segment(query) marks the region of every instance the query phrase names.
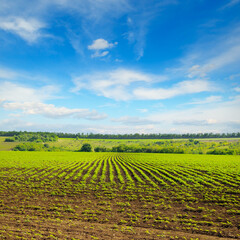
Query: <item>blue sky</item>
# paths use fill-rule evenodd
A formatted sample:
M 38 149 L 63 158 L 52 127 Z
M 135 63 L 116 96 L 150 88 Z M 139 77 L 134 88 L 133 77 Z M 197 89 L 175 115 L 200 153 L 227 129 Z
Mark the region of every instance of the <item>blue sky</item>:
M 154 0 L 52 0 L 18 1 L 0 0 L 0 130 L 55 131 L 60 132 L 137 133 L 236 132 L 240 130 L 240 0 L 207 1 L 203 0 Z

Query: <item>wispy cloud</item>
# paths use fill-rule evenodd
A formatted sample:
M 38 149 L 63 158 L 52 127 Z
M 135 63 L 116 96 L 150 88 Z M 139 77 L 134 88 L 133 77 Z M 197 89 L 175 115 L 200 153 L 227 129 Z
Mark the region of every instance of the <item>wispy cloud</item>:
M 222 10 L 233 7 L 234 6 L 240 3 L 240 0 L 230 0 L 229 2 L 222 7 L 221 6 L 221 10 Z
M 233 80 L 237 78 L 240 79 L 240 73 L 236 73 L 238 74 L 233 74 L 228 78 L 231 80 Z
M 237 92 L 240 92 L 240 87 L 237 87 L 233 89 Z
M 240 60 L 240 42 L 239 42 L 230 47 L 224 51 L 224 49 L 221 53 L 214 57 L 208 60 L 208 62 L 198 69 L 197 70 L 200 74 L 209 72 L 215 70 L 216 70 L 229 65 L 230 64 L 235 63 Z
M 165 110 L 160 113 L 155 113 L 148 116 L 147 119 L 154 121 L 162 121 L 163 125 L 168 125 L 168 127 L 176 127 L 176 125 L 181 125 L 182 130 L 186 129 L 186 132 L 196 131 L 195 127 L 191 129 L 191 126 L 199 126 L 199 131 L 208 131 L 211 129 L 215 129 L 215 131 L 223 132 L 227 129 L 233 129 L 230 131 L 236 131 L 236 126 L 240 127 L 240 113 L 239 108 L 240 100 L 240 96 L 236 96 L 231 100 L 223 102 L 223 101 L 219 102 L 215 102 L 215 104 L 207 105 L 202 105 L 191 107 L 193 108 L 183 109 Z
M 63 132 L 70 132 L 77 133 L 81 132 L 88 133 L 90 132 L 95 133 L 117 134 L 122 133 L 120 134 L 131 133 L 151 133 L 156 131 L 156 126 L 151 124 L 145 125 L 135 125 L 137 126 L 131 125 L 128 126 L 124 125 L 116 125 L 112 126 L 108 124 L 93 124 L 95 125 L 76 123 L 78 124 L 66 123 L 56 123 L 56 121 L 53 123 L 35 123 L 35 122 L 19 120 L 18 118 L 10 118 L 2 121 L 0 119 L 0 128 L 7 131 L 14 130 L 21 130 L 23 129 L 27 131 L 40 131 Z
M 7 80 L 14 79 L 18 74 L 18 73 L 12 70 L 6 68 L 0 67 L 0 79 L 6 79 L 4 80 L 9 79 Z
M 211 91 L 215 90 L 214 84 L 206 80 L 191 80 L 181 81 L 175 84 L 170 87 L 166 88 L 155 87 L 154 84 L 159 83 L 167 79 L 165 76 L 160 76 L 148 74 L 140 72 L 123 69 L 118 69 L 110 72 L 95 73 L 91 75 L 86 75 L 74 78 L 72 82 L 76 85 L 72 90 L 73 92 L 77 92 L 83 89 L 91 90 L 99 95 L 116 100 L 156 100 L 172 98 L 177 96 Z
M 137 4 L 133 7 L 134 11 L 129 12 L 129 15 L 127 19 L 127 23 L 129 28 L 129 31 L 125 34 L 130 43 L 135 45 L 135 50 L 137 58 L 137 60 L 141 59 L 143 56 L 146 43 L 146 36 L 148 33 L 148 29 L 150 24 L 153 19 L 157 16 L 168 6 L 173 4 L 177 4 L 177 0 L 170 0 L 156 1 L 150 0 L 148 1 L 138 1 L 138 4 Z
M 85 75 L 73 78 L 73 82 L 75 86 L 72 90 L 74 92 L 78 92 L 83 89 L 86 89 L 92 91 L 98 95 L 102 96 L 116 100 L 126 100 L 133 99 L 132 88 L 136 87 L 139 84 L 159 82 L 166 80 L 166 77 L 162 76 L 153 75 L 131 70 L 125 69 L 116 69 L 118 70 L 111 71 L 94 73 L 90 75 Z
M 85 47 L 83 43 L 82 42 L 82 37 L 81 35 L 74 32 L 70 29 L 68 27 L 68 38 L 70 42 L 70 43 L 75 51 L 82 56 L 84 56 L 84 51 Z
M 34 100 L 35 101 L 39 101 L 39 102 L 50 99 L 58 97 L 54 96 L 59 90 L 59 86 L 50 85 L 46 85 L 42 87 L 38 88 L 35 88 L 10 82 L 6 81 L 5 81 L 1 83 L 0 88 L 0 94 L 1 98 L 7 101 L 12 101 L 23 102 L 28 101 L 30 102 Z
M 130 44 L 135 44 L 135 51 L 137 56 L 137 60 L 138 60 L 143 57 L 144 53 L 145 43 L 146 39 L 147 29 L 150 19 L 146 19 L 145 15 L 138 18 L 136 17 L 135 16 L 136 20 L 133 20 L 133 19 L 129 17 L 127 21 L 130 30 L 129 31 L 127 34 L 128 42 L 129 40 Z
M 148 111 L 148 109 L 144 108 L 140 109 L 136 109 L 140 112 L 143 113 L 147 113 Z
M 0 21 L 0 29 L 17 35 L 24 40 L 31 44 L 32 43 L 36 42 L 39 38 L 41 38 L 45 36 L 41 31 L 42 29 L 46 27 L 45 24 L 37 19 L 31 18 L 25 19 L 21 17 L 9 17 L 5 18 L 1 18 Z
M 147 100 L 156 100 L 172 98 L 181 95 L 191 94 L 196 93 L 212 91 L 214 90 L 214 86 L 209 82 L 205 80 L 186 80 L 188 81 L 183 81 L 176 84 L 169 88 L 138 88 L 133 91 L 133 94 L 136 99 Z
M 109 53 L 109 51 L 105 51 L 99 52 L 101 51 L 95 51 L 95 53 L 91 55 L 92 58 L 103 57 L 107 56 Z
M 46 24 L 50 28 L 54 18 L 58 18 L 63 12 L 67 13 L 74 17 L 81 24 L 76 28 L 69 25 L 64 27 L 69 31 L 73 31 L 76 36 L 84 33 L 85 37 L 89 39 L 94 39 L 101 34 L 105 38 L 107 38 L 116 25 L 118 20 L 124 16 L 128 19 L 127 23 L 128 29 L 125 34 L 132 45 L 134 46 L 137 58 L 138 60 L 143 56 L 146 42 L 146 37 L 150 23 L 163 10 L 169 5 L 176 4 L 178 0 L 165 0 L 158 2 L 153 0 L 145 1 L 139 1 L 137 5 L 135 1 L 123 0 L 104 0 L 86 0 L 82 1 L 76 0 L 69 1 L 63 0 L 53 0 L 49 1 L 41 0 L 37 0 L 33 2 L 27 2 L 22 0 L 12 3 L 6 0 L 0 0 L 1 9 L 0 10 L 0 15 L 3 23 L 2 25 L 2 29 L 17 35 L 29 43 L 36 43 L 38 39 L 50 36 L 43 33 L 43 29 L 47 33 Z M 75 50 L 79 53 L 83 52 L 81 43 L 76 38 L 72 37 L 69 40 Z M 99 52 L 92 53 L 92 57 L 102 57 L 108 55 L 107 51 L 102 52 L 98 49 Z
M 42 1 L 40 2 L 45 2 L 46 5 L 56 5 L 60 8 L 77 12 L 83 16 L 88 19 L 91 19 L 96 22 L 105 20 L 106 17 L 113 18 L 121 16 L 124 13 L 129 10 L 130 6 L 128 2 L 128 0 L 117 0 L 119 1 L 111 0 L 104 0 L 106 1 L 98 0 L 87 0 L 83 1 L 73 0 L 70 2 L 66 0 L 54 0 L 50 1 Z
M 13 117 L 15 118 L 11 118 L 5 119 L 1 121 L 0 120 L 0 125 L 1 129 L 6 129 L 8 131 L 27 129 L 31 128 L 34 124 L 28 121 L 26 121 L 22 120 L 17 117 Z
M 15 34 L 26 41 L 30 44 L 37 43 L 38 40 L 45 37 L 54 37 L 48 34 L 47 27 L 51 29 L 53 23 L 61 24 L 58 20 L 61 18 L 63 12 L 70 15 L 79 23 L 77 28 L 62 22 L 62 25 L 66 30 L 66 32 L 73 31 L 75 36 L 85 34 L 86 38 L 94 39 L 97 32 L 104 36 L 105 28 L 107 32 L 112 29 L 117 19 L 128 12 L 131 8 L 128 0 L 104 0 L 106 1 L 98 0 L 86 0 L 82 1 L 74 0 L 70 1 L 62 0 L 50 0 L 52 1 L 39 0 L 27 2 L 23 0 L 14 1 L 0 0 L 0 28 L 5 31 Z M 72 37 L 70 41 L 76 51 L 81 53 L 79 43 L 76 38 Z
M 198 44 L 197 42 L 191 49 L 186 56 L 181 59 L 181 65 L 176 70 L 183 73 L 189 78 L 203 77 L 207 77 L 211 74 L 219 70 L 227 70 L 232 69 L 238 65 L 240 61 L 240 26 L 236 26 L 229 29 L 225 30 L 225 33 L 221 32 L 212 37 L 208 37 L 206 42 L 206 40 Z
M 177 110 L 169 109 L 162 110 L 161 112 L 152 114 L 143 118 L 135 116 L 128 116 L 112 119 L 111 124 L 94 124 L 94 126 L 90 124 L 85 124 L 79 123 L 75 124 L 71 123 L 57 122 L 42 123 L 42 124 L 30 122 L 26 122 L 18 118 L 6 119 L 0 122 L 0 128 L 8 130 L 21 129 L 30 130 L 41 130 L 49 131 L 82 132 L 105 133 L 154 133 L 158 132 L 167 133 L 171 132 L 176 133 L 203 132 L 230 132 L 239 131 L 240 123 L 240 113 L 239 108 L 240 100 L 240 96 L 237 96 L 230 101 L 218 103 L 214 105 L 209 105 L 206 107 L 199 106 L 187 109 L 181 109 Z M 73 112 L 70 116 L 74 117 Z M 57 112 L 60 109 L 56 109 Z M 57 118 L 51 117 L 53 119 Z
M 189 104 L 197 105 L 204 104 L 208 104 L 218 102 L 222 100 L 222 96 L 210 96 L 202 100 L 195 100 L 189 103 L 186 104 Z
M 123 116 L 123 117 L 112 119 L 112 122 L 117 122 L 127 125 L 140 125 L 155 124 L 160 122 L 158 121 L 153 121 L 145 118 L 128 116 Z
M 136 116 L 125 116 L 118 118 L 112 119 L 112 123 L 121 123 L 121 126 L 110 126 L 107 130 L 103 125 L 101 128 L 103 132 L 142 132 L 146 133 L 157 132 L 167 133 L 171 132 L 178 133 L 201 132 L 230 132 L 239 131 L 240 123 L 240 113 L 239 108 L 240 100 L 240 96 L 236 96 L 231 100 L 223 102 L 216 102 L 212 105 L 202 106 L 201 105 L 192 107 L 187 109 L 165 109 L 160 111 L 156 113 L 151 114 L 143 118 Z M 98 132 L 96 127 L 93 132 Z
M 101 114 L 99 113 L 95 110 L 91 111 L 87 109 L 71 109 L 64 107 L 57 107 L 52 104 L 46 104 L 39 102 L 5 102 L 7 103 L 3 103 L 3 108 L 9 110 L 21 110 L 24 114 L 35 115 L 41 115 L 50 118 L 63 118 L 67 117 L 82 118 L 89 120 L 99 120 L 104 119 L 108 116 L 105 114 Z
M 58 86 L 50 85 L 45 85 L 41 87 L 31 87 L 11 82 L 5 81 L 0 84 L 0 101 L 1 105 L 5 110 L 14 111 L 20 111 L 26 115 L 41 115 L 48 118 L 64 118 L 69 117 L 82 119 L 93 120 L 99 120 L 104 119 L 108 116 L 103 113 L 99 113 L 95 110 L 76 108 L 73 109 L 65 107 L 58 107 L 53 104 L 47 104 L 43 102 L 59 98 L 58 94 L 60 90 Z
M 119 1 L 111 0 L 83 0 L 85 1 L 73 0 L 70 1 L 66 0 L 53 0 L 49 1 L 41 0 L 37 0 L 33 2 L 27 2 L 23 0 L 14 1 L 14 2 L 6 0 L 0 0 L 1 7 L 0 14 L 5 15 L 7 12 L 13 15 L 23 15 L 27 16 L 32 15 L 39 16 L 43 16 L 49 11 L 55 12 L 59 10 L 63 10 L 69 13 L 77 13 L 80 15 L 93 20 L 94 21 L 100 21 L 106 17 L 117 17 L 122 14 L 129 10 L 130 6 L 129 5 L 128 0 L 117 0 Z
M 215 124 L 218 122 L 214 119 L 200 120 L 195 120 L 190 119 L 186 120 L 174 120 L 173 123 L 175 125 L 188 126 L 186 125 L 191 126 L 206 126 L 211 124 Z

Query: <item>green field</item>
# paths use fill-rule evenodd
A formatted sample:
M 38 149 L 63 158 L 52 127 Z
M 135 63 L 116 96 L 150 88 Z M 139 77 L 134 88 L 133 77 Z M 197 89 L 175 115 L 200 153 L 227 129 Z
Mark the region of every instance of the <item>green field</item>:
M 15 142 L 5 142 L 3 141 L 7 138 L 5 137 L 0 137 L 0 151 L 9 151 L 13 149 L 11 148 L 13 148 L 19 143 Z
M 106 148 L 108 152 L 111 152 L 114 147 L 123 146 L 127 148 L 124 152 L 137 152 L 136 149 L 143 151 L 140 149 L 145 149 L 145 152 L 158 152 L 162 149 L 169 150 L 173 149 L 175 152 L 181 149 L 184 153 L 191 154 L 205 154 L 214 150 L 221 151 L 232 151 L 231 155 L 232 154 L 236 155 L 240 155 L 240 138 L 210 139 L 176 139 L 172 140 L 144 139 L 129 139 L 125 140 L 121 139 L 83 139 L 63 138 L 59 138 L 58 141 L 51 142 L 47 142 L 48 148 L 43 148 L 45 142 L 40 143 L 36 142 L 28 143 L 30 142 L 21 142 L 17 141 L 13 142 L 4 142 L 6 137 L 0 137 L 0 151 L 10 151 L 18 145 L 30 144 L 32 146 L 36 147 L 36 151 L 79 151 L 83 144 L 89 143 L 92 146 L 93 152 L 96 147 Z
M 194 139 L 200 142 L 198 145 L 190 144 L 188 139 L 161 140 L 155 139 L 78 139 L 78 140 L 70 138 L 61 138 L 56 142 L 49 143 L 50 146 L 54 146 L 66 151 L 72 151 L 80 149 L 83 144 L 87 143 L 91 144 L 93 148 L 98 147 L 102 147 L 111 148 L 115 146 L 121 145 L 141 147 L 153 147 L 153 148 L 161 146 L 164 147 L 177 147 L 184 148 L 187 153 L 192 153 L 201 151 L 205 153 L 210 149 L 220 149 L 224 148 L 240 150 L 240 138 L 218 139 Z
M 240 239 L 240 156 L 185 155 L 169 154 L 105 153 L 37 152 L 0 152 L 0 239 L 7 239 L 147 239 Z

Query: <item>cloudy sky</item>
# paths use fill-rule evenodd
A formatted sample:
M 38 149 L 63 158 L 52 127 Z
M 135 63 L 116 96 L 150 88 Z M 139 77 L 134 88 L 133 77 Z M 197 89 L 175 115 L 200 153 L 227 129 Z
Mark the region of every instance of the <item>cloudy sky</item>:
M 55 131 L 61 132 L 136 133 L 236 132 L 240 130 L 240 0 L 222 0 L 218 1 L 196 0 L 75 0 L 36 0 L 32 1 L 20 0 L 16 1 L 0 0 L 0 130 Z

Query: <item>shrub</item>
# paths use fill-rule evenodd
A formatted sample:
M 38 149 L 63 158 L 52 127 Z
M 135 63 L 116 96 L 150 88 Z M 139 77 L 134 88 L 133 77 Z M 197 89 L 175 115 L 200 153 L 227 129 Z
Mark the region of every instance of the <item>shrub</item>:
M 84 144 L 83 144 L 80 150 L 82 152 L 91 152 L 92 150 L 92 146 L 88 143 Z
M 213 149 L 215 150 L 211 150 L 207 152 L 207 154 L 222 155 L 233 155 L 234 153 L 234 151 L 230 149 Z
M 3 141 L 6 142 L 14 142 L 15 141 L 14 138 L 7 138 Z

